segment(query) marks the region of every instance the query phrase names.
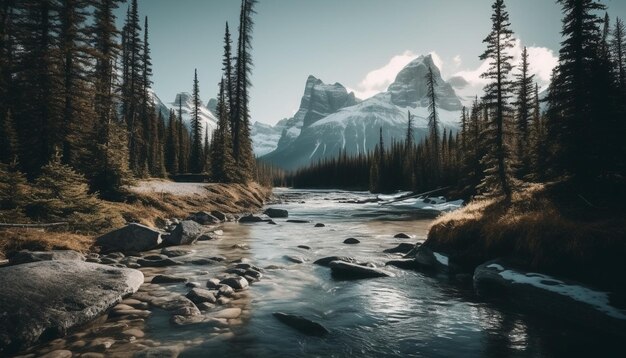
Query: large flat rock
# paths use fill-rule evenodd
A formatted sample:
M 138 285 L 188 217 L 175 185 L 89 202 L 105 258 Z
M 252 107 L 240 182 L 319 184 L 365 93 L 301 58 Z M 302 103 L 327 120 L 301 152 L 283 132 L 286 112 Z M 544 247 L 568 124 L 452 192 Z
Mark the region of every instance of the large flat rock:
M 125 297 L 137 291 L 143 280 L 143 275 L 139 270 L 118 268 L 87 262 L 62 260 L 64 261 L 42 261 L 13 266 L 0 269 L 0 355 L 21 350 L 37 343 L 65 335 L 68 329 L 88 322 L 119 302 Z

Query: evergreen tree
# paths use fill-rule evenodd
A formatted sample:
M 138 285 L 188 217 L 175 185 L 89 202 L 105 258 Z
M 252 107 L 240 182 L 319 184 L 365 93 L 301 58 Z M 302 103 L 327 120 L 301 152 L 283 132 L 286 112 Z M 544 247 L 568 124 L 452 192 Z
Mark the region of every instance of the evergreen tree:
M 114 80 L 116 76 L 114 65 L 119 54 L 120 47 L 116 40 L 118 32 L 115 23 L 114 11 L 119 5 L 120 0 L 100 0 L 95 3 L 93 37 L 94 54 L 96 61 L 94 74 L 95 84 L 94 104 L 96 119 L 93 142 L 95 143 L 95 153 L 91 167 L 90 184 L 92 191 L 98 191 L 104 198 L 111 198 L 118 194 L 129 180 L 127 139 L 125 135 L 126 131 L 117 117 L 117 103 L 114 88 Z
M 124 222 L 119 213 L 114 213 L 104 205 L 94 194 L 90 194 L 86 179 L 69 166 L 62 163 L 59 153 L 50 162 L 42 168 L 40 176 L 36 179 L 33 194 L 33 199 L 26 209 L 26 213 L 30 218 L 38 221 L 49 222 L 67 221 L 73 230 L 85 233 L 95 233 L 104 229 L 120 225 Z
M 557 136 L 557 143 L 554 160 L 560 169 L 560 174 L 573 177 L 574 181 L 585 187 L 590 186 L 592 181 L 612 171 L 619 162 L 624 160 L 616 156 L 615 144 L 621 140 L 615 130 L 616 126 L 614 107 L 611 102 L 614 97 L 610 66 L 603 57 L 602 52 L 603 42 L 600 27 L 602 20 L 595 12 L 605 10 L 605 6 L 594 0 L 559 0 L 564 14 L 562 35 L 564 39 L 559 54 L 559 65 L 552 82 L 549 96 L 550 110 L 551 133 Z
M 232 116 L 234 112 L 230 110 L 234 105 L 235 102 L 234 97 L 235 92 L 233 87 L 234 85 L 233 76 L 232 53 L 232 42 L 229 30 L 228 22 L 227 21 L 225 26 L 224 45 L 224 50 L 222 63 L 223 67 L 223 76 L 225 81 L 226 91 L 227 106 L 229 113 L 229 117 L 233 117 Z M 234 135 L 234 127 L 233 123 L 235 118 L 228 118 L 231 122 L 231 137 L 235 136 Z
M 411 147 L 413 144 L 414 138 L 413 123 L 413 119 L 411 114 L 410 111 L 407 111 L 407 128 L 405 138 L 405 144 L 407 148 Z
M 437 102 L 436 88 L 437 82 L 431 67 L 429 67 L 426 77 L 428 101 L 428 105 L 429 115 L 428 119 L 429 133 L 429 139 L 431 146 L 431 152 L 432 158 L 430 158 L 430 165 L 434 175 L 435 180 L 437 180 L 441 174 L 440 163 L 441 159 L 440 148 L 439 123 L 436 106 Z
M 507 78 L 512 68 L 510 50 L 514 45 L 513 34 L 510 29 L 509 16 L 503 0 L 496 0 L 492 6 L 493 12 L 491 17 L 492 23 L 492 30 L 483 42 L 487 44 L 487 50 L 480 56 L 480 60 L 489 60 L 489 69 L 481 76 L 491 81 L 485 88 L 485 101 L 493 112 L 485 132 L 485 136 L 488 153 L 484 159 L 485 169 L 485 177 L 481 183 L 481 189 L 488 194 L 503 194 L 506 200 L 510 200 L 512 193 L 512 183 L 510 169 L 510 151 L 505 140 L 505 121 L 511 111 L 508 101 L 511 96 L 511 81 Z
M 20 103 L 13 110 L 14 121 L 20 147 L 20 164 L 23 172 L 31 178 L 37 175 L 43 166 L 53 157 L 55 148 L 62 146 L 62 111 L 60 107 L 62 100 L 57 95 L 63 91 L 59 86 L 59 70 L 61 66 L 55 53 L 58 46 L 58 41 L 54 34 L 58 27 L 58 17 L 54 11 L 54 4 L 52 0 L 24 0 L 16 3 L 19 16 L 15 21 L 20 25 L 15 27 L 15 40 L 19 45 L 19 52 L 16 53 L 14 81 L 16 94 L 14 103 Z
M 249 95 L 248 90 L 251 84 L 250 79 L 252 68 L 252 59 L 251 55 L 252 45 L 252 37 L 253 23 L 252 16 L 255 12 L 254 7 L 257 1 L 255 0 L 242 0 L 240 17 L 239 34 L 234 88 L 235 87 L 234 105 L 231 105 L 233 132 L 233 153 L 237 165 L 239 181 L 245 182 L 251 179 L 255 164 L 250 133 Z
M 223 77 L 219 85 L 219 90 L 217 106 L 218 125 L 213 134 L 213 138 L 211 148 L 211 172 L 213 180 L 217 182 L 231 182 L 236 179 L 236 175 L 235 163 L 232 152 L 232 143 L 230 125 L 230 118 L 227 107 L 226 88 L 226 82 Z
M 516 154 L 519 165 L 517 172 L 517 177 L 521 179 L 530 173 L 531 168 L 530 131 L 529 125 L 531 120 L 532 114 L 531 110 L 532 106 L 532 96 L 534 75 L 529 75 L 529 66 L 527 49 L 525 46 L 522 52 L 522 60 L 519 67 L 519 73 L 516 75 L 515 88 L 516 99 L 514 104 L 516 108 L 516 127 L 517 131 L 516 142 Z
M 0 122 L 0 163 L 8 164 L 14 162 L 18 157 L 18 148 L 17 137 L 10 109 L 7 109 L 6 113 Z
M 197 70 L 195 70 L 194 77 L 192 98 L 193 106 L 191 117 L 191 134 L 192 138 L 191 142 L 190 163 L 190 169 L 192 173 L 201 173 L 203 169 L 202 131 L 202 124 L 200 120 L 200 108 L 199 85 L 197 75 Z
M 14 36 L 13 32 L 14 10 L 15 6 L 14 1 L 4 1 L 0 7 L 0 163 L 8 164 L 14 160 L 18 150 L 15 129 L 11 112 L 15 92 L 13 84 L 14 61 Z
M 612 32 L 611 49 L 613 60 L 617 67 L 618 78 L 618 82 L 622 95 L 626 94 L 626 56 L 624 52 L 626 51 L 626 30 L 623 22 L 620 18 L 616 18 L 615 24 Z
M 173 110 L 170 110 L 167 128 L 167 133 L 165 145 L 165 166 L 168 173 L 173 174 L 177 173 L 179 170 L 178 155 L 179 149 L 179 145 L 177 131 L 177 122 L 175 114 Z
M 129 164 L 130 168 L 135 175 L 140 175 L 145 172 L 145 162 L 142 157 L 144 150 L 143 136 L 141 116 L 141 107 L 143 96 L 143 90 L 142 79 L 143 75 L 142 52 L 142 44 L 140 36 L 140 30 L 137 0 L 132 0 L 124 30 L 123 63 L 124 67 L 124 78 L 122 100 L 123 115 L 127 126 L 129 154 Z
M 158 126 L 156 113 L 150 92 L 152 83 L 151 79 L 152 73 L 152 65 L 149 44 L 149 38 L 148 17 L 144 17 L 144 36 L 141 57 L 141 109 L 140 113 L 142 126 L 141 131 L 142 138 L 139 157 L 140 167 L 149 167 L 149 173 L 141 173 L 145 176 L 151 173 L 159 172 L 156 161 L 158 148 L 158 139 L 156 135 L 158 131 Z
M 15 162 L 11 164 L 0 163 L 0 222 L 10 223 L 23 221 L 25 220 L 24 211 L 25 207 L 31 200 L 30 196 L 31 190 L 24 175 L 19 171 Z

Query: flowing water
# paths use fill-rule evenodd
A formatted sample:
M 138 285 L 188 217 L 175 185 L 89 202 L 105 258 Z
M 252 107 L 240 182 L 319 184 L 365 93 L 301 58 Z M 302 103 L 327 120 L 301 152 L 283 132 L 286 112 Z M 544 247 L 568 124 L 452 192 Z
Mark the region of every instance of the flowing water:
M 143 347 L 176 346 L 182 357 L 309 357 L 393 357 L 564 357 L 584 355 L 611 356 L 619 346 L 619 342 L 576 326 L 513 310 L 483 300 L 474 294 L 471 282 L 387 267 L 396 277 L 343 281 L 333 279 L 328 268 L 312 264 L 315 259 L 333 255 L 349 256 L 383 266 L 385 262 L 401 256 L 382 252 L 403 242 L 422 242 L 433 218 L 384 210 L 375 203 L 359 204 L 345 202 L 373 197 L 367 193 L 332 191 L 304 191 L 277 189 L 275 193 L 284 201 L 274 206 L 289 210 L 289 219 L 307 220 L 311 223 L 289 223 L 282 219 L 275 219 L 278 225 L 226 223 L 220 239 L 198 243 L 193 248 L 195 252 L 179 259 L 183 261 L 220 255 L 229 261 L 241 258 L 259 267 L 266 267 L 263 278 L 224 306 L 242 308 L 242 316 L 228 321 L 229 326 L 220 328 L 195 325 L 174 328 L 169 322 L 170 312 L 154 309 L 146 320 L 129 320 L 130 325 L 137 325 L 146 336 L 128 340 L 118 338 L 108 351 L 111 356 L 130 355 Z M 179 275 L 201 283 L 223 272 L 224 265 L 201 266 L 186 264 L 167 268 L 142 269 L 148 278 L 156 272 Z M 278 311 L 300 315 L 322 324 L 332 332 L 324 338 L 306 336 L 279 322 L 271 314 Z M 165 285 L 145 284 L 141 290 L 165 297 L 173 292 L 185 294 L 189 289 L 183 284 Z M 89 351 L 83 348 L 72 348 L 78 336 L 53 343 L 55 348 L 68 348 L 76 353 Z M 285 260 L 285 255 L 301 256 L 307 262 L 298 264 Z M 342 243 L 348 236 L 359 239 L 361 244 L 347 245 Z M 412 239 L 397 239 L 392 236 L 401 232 L 410 234 Z M 87 337 L 112 336 L 107 330 Z M 324 223 L 325 227 L 314 227 L 314 223 Z M 306 244 L 310 249 L 297 248 Z M 111 320 L 97 324 L 109 324 Z

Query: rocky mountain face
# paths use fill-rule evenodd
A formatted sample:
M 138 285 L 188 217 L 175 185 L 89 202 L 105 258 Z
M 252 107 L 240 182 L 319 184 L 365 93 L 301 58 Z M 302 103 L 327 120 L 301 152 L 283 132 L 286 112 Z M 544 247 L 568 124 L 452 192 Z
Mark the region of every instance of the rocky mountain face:
M 307 80 L 300 108 L 294 117 L 280 121 L 273 129 L 282 131 L 275 150 L 261 157 L 265 160 L 283 168 L 291 170 L 315 162 L 320 159 L 337 156 L 344 150 L 349 154 L 362 153 L 372 150 L 379 141 L 379 131 L 382 127 L 384 141 L 388 144 L 393 140 L 404 140 L 409 112 L 414 118 L 413 124 L 416 141 L 421 140 L 427 133 L 428 103 L 425 76 L 428 70 L 428 65 L 432 67 L 437 81 L 438 111 L 441 127 L 453 130 L 457 130 L 462 106 L 452 86 L 443 80 L 439 71 L 429 55 L 417 58 L 400 71 L 387 91 L 362 101 L 357 99 L 340 84 L 327 85 L 311 75 Z

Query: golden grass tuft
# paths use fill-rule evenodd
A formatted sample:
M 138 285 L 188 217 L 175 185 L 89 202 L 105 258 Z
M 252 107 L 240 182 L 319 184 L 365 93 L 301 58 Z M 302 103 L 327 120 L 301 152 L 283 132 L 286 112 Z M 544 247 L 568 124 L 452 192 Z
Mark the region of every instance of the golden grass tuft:
M 33 251 L 62 250 L 73 250 L 84 253 L 88 251 L 94 242 L 94 237 L 64 232 L 51 232 L 40 229 L 11 228 L 0 230 L 0 259 L 5 259 L 7 254 L 25 249 Z
M 555 184 L 533 184 L 516 193 L 508 205 L 500 198 L 475 200 L 462 209 L 443 215 L 433 222 L 425 245 L 433 250 L 445 252 L 466 269 L 472 269 L 483 262 L 500 257 L 513 258 L 535 270 L 567 276 L 573 279 L 595 282 L 605 286 L 614 286 L 617 279 L 622 285 L 626 280 L 626 215 L 622 212 L 608 210 L 600 214 L 582 202 L 562 201 L 555 194 Z

